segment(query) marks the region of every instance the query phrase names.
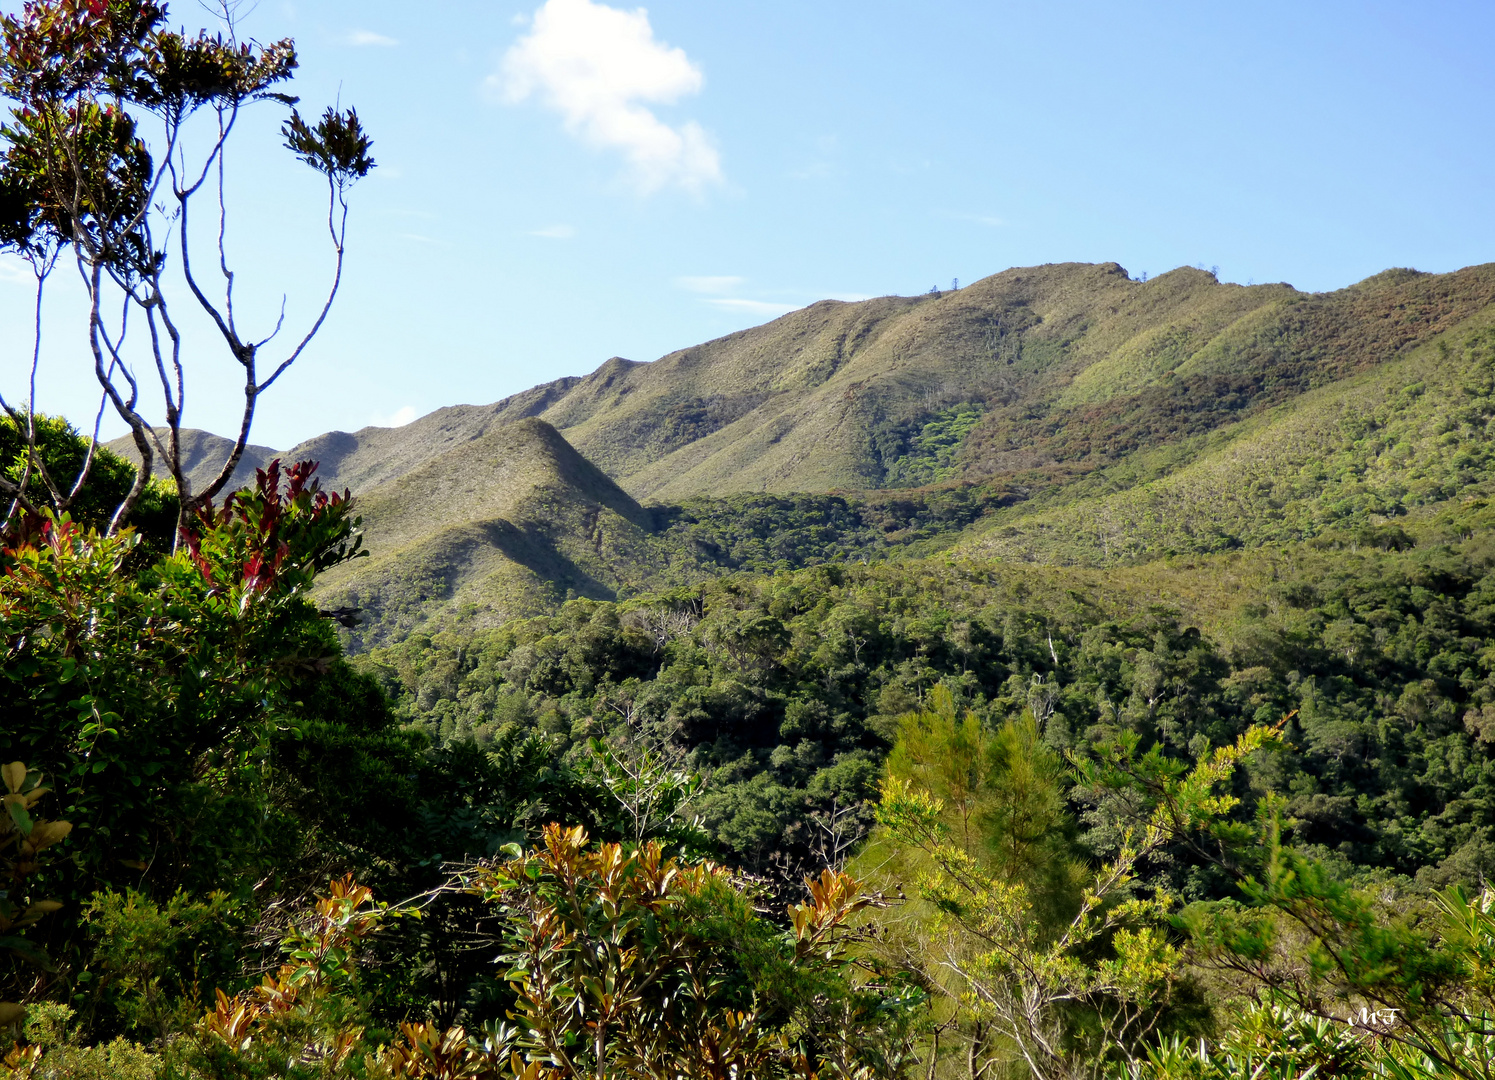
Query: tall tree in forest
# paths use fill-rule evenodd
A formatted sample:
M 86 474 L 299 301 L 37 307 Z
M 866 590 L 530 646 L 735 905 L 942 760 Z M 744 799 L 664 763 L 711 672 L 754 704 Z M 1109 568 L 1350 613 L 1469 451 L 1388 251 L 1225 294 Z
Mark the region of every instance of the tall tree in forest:
M 1087 870 L 1066 835 L 1069 825 L 1060 784 L 1065 765 L 1041 740 L 1031 712 L 990 732 L 971 713 L 960 717 L 948 692 L 936 690 L 925 710 L 904 717 L 888 764 L 878 814 L 880 831 L 858 868 L 886 859 L 880 875 L 902 877 L 920 901 L 881 940 L 937 994 L 936 1038 L 928 1050 L 931 1068 L 940 1054 L 939 1035 L 963 1049 L 968 1080 L 1022 1071 L 1037 1080 L 1076 1080 L 1103 1075 L 1118 1061 L 1136 1061 L 1165 1019 L 1182 970 L 1168 921 L 1177 906 L 1165 883 L 1139 877 L 1143 864 L 1180 833 L 1217 830 L 1238 804 L 1232 796 L 1216 794 L 1244 758 L 1274 740 L 1274 730 L 1254 726 L 1232 746 L 1219 748 L 1191 768 L 1161 775 L 1162 789 L 1106 862 Z

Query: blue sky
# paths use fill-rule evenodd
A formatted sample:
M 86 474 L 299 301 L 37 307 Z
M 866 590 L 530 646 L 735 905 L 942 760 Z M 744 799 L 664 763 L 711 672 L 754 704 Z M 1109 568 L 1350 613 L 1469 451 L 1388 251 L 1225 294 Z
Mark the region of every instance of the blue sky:
M 376 172 L 355 190 L 348 271 L 337 306 L 315 347 L 263 400 L 253 440 L 282 448 L 320 431 L 407 419 L 446 404 L 489 402 L 560 375 L 585 374 L 613 354 L 644 360 L 757 323 L 820 298 L 922 292 L 1022 264 L 1117 260 L 1135 275 L 1200 264 L 1235 282 L 1287 281 L 1304 290 L 1337 289 L 1392 265 L 1440 272 L 1495 259 L 1495 112 L 1488 52 L 1495 41 L 1495 5 L 1470 3 L 964 3 L 654 1 L 646 9 L 581 0 L 410 3 L 261 0 L 242 28 L 260 39 L 294 35 L 303 61 L 295 88 L 310 110 L 336 99 L 356 106 L 375 137 Z M 277 149 L 278 106 L 263 106 L 248 122 L 232 158 L 230 239 L 247 308 L 271 324 L 285 291 L 292 325 L 308 316 L 331 264 L 317 231 L 317 179 Z M 74 296 L 63 286 L 51 295 L 39 407 L 81 420 L 95 408 Z M 200 327 L 194 334 L 188 424 L 230 431 L 237 393 L 223 357 Z M 25 284 L 0 265 L 0 319 L 24 328 L 30 299 Z M 30 344 L 19 331 L 5 340 L 0 389 L 15 394 Z M 172 18 L 195 29 L 206 17 L 179 0 Z

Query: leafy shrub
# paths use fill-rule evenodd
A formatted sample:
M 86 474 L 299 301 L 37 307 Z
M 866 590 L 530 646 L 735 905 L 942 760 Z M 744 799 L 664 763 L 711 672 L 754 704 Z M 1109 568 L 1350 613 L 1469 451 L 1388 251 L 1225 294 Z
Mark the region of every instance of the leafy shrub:
M 79 1045 L 73 1025 L 73 1009 L 60 1004 L 40 1004 L 31 1008 L 22 1034 L 29 1045 L 25 1050 L 19 1048 L 0 1062 L 0 1077 L 4 1080 L 159 1080 L 162 1066 L 161 1056 L 121 1037 L 98 1045 Z

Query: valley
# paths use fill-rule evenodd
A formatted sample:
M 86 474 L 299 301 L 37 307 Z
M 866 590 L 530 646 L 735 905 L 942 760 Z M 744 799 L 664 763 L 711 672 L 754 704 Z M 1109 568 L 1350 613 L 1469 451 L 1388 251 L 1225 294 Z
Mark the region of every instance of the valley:
M 558 859 L 561 820 L 606 837 L 655 838 L 736 868 L 755 903 L 788 904 L 807 877 L 844 872 L 890 896 L 916 883 L 906 914 L 874 916 L 895 932 L 989 934 L 957 905 L 1018 889 L 1023 913 L 1002 915 L 1032 950 L 1073 913 L 1081 881 L 1135 863 L 1173 933 L 1193 943 L 1186 963 L 1161 944 L 1158 982 L 1095 1000 L 1142 1003 L 1173 1033 L 1217 1030 L 1186 1001 L 1206 955 L 1239 960 L 1188 918 L 1237 918 L 1239 893 L 1276 918 L 1294 917 L 1299 879 L 1315 904 L 1396 904 L 1424 912 L 1495 871 L 1495 265 L 1436 275 L 1391 270 L 1332 294 L 1229 285 L 1188 266 L 1143 282 L 1111 263 L 1013 269 L 947 294 L 815 304 L 765 325 L 642 364 L 619 359 L 487 406 L 453 405 L 401 427 L 325 433 L 284 452 L 252 445 L 237 478 L 248 485 L 186 552 L 196 570 L 140 579 L 155 592 L 201 581 L 204 618 L 222 619 L 224 595 L 262 623 L 288 686 L 261 738 L 278 799 L 321 861 L 363 866 L 377 889 L 398 895 L 450 887 L 454 867 L 488 866 L 540 837 Z M 456 898 L 440 900 L 441 935 L 384 941 L 397 967 L 422 957 L 414 996 L 450 1018 L 491 1016 L 506 994 L 455 945 L 477 916 Z M 315 575 L 277 568 L 286 595 L 254 617 L 266 569 L 321 534 L 290 525 L 280 555 L 242 547 L 295 514 L 355 516 L 364 554 L 327 550 Z M 875 962 L 928 981 L 935 1015 L 955 1017 L 966 1047 L 984 1047 L 982 1029 L 927 965 L 949 944 L 940 934 L 867 946 Z M 351 491 L 352 506 L 279 490 L 286 473 L 255 478 L 274 459 L 316 462 L 325 489 Z M 137 517 L 143 544 L 170 568 L 169 486 L 156 482 Z M 106 506 L 130 480 L 127 445 L 100 457 Z M 209 476 L 227 441 L 188 431 L 186 461 Z M 1203 837 L 1156 816 L 1184 812 L 1192 783 L 1204 782 Z M 944 909 L 932 869 L 970 877 Z M 276 638 L 280 610 L 305 622 L 298 639 Z M 76 457 L 84 442 L 61 427 L 50 438 Z M 259 857 L 285 867 L 266 832 Z
M 1495 1080 L 1495 261 L 1488 187 L 1490 5 L 1117 5 L 615 4 L 610 0 L 455 5 L 27 0 L 0 13 L 0 700 L 0 1080 Z

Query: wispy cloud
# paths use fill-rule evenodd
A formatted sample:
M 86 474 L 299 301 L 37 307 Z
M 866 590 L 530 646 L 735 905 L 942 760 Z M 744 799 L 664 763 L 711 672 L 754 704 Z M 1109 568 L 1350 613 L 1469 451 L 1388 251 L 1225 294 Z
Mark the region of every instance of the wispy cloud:
M 392 47 L 400 44 L 396 39 L 376 32 L 364 29 L 356 29 L 349 32 L 346 38 L 348 44 L 357 47 Z
M 703 302 L 723 310 L 775 317 L 799 309 L 802 305 L 738 298 L 714 297 L 705 299 Z
M 674 278 L 674 282 L 678 287 L 691 292 L 710 294 L 723 294 L 732 292 L 745 283 L 745 279 L 737 276 L 682 276 Z
M 527 234 L 531 236 L 548 239 L 565 240 L 575 238 L 577 230 L 573 226 L 565 224 L 558 224 L 533 230 Z
M 699 67 L 680 49 L 656 40 L 645 9 L 625 11 L 587 0 L 546 0 L 529 21 L 529 31 L 506 52 L 499 71 L 486 81 L 509 104 L 535 97 L 561 114 L 567 130 L 593 146 L 621 151 L 642 194 L 673 185 L 695 192 L 723 180 L 719 154 L 702 128 L 692 121 L 674 127 L 661 120 L 646 104 L 669 104 L 700 91 L 705 80 Z
M 376 415 L 370 419 L 370 425 L 377 427 L 396 428 L 405 426 L 419 417 L 417 411 L 414 406 L 407 405 L 399 408 L 394 413 L 387 416 L 381 415 Z

